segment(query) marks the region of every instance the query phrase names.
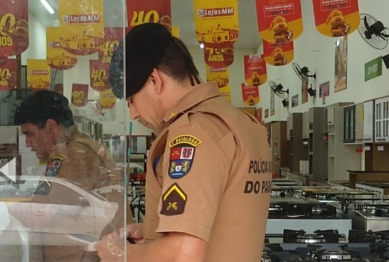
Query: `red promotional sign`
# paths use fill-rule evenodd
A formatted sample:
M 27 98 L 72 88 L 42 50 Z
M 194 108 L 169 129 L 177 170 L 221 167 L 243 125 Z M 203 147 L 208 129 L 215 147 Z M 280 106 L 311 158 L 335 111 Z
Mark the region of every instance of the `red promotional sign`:
M 96 91 L 102 91 L 106 90 L 110 88 L 109 79 L 109 63 L 103 63 L 102 64 L 100 60 L 90 60 L 90 87 Z
M 244 104 L 251 106 L 253 106 L 258 103 L 259 103 L 259 90 L 258 86 L 249 86 L 244 83 L 241 84 L 242 92 L 242 96 Z
M 104 44 L 100 51 L 98 53 L 98 59 L 103 63 L 110 63 L 112 56 L 117 47 L 122 40 L 123 38 L 123 28 L 119 27 L 110 27 L 104 29 L 105 31 L 104 40 Z
M 267 64 L 275 66 L 281 66 L 286 65 L 292 62 L 294 58 L 294 49 L 293 42 L 288 42 L 284 44 L 274 44 L 267 42 L 263 39 L 263 44 L 264 54 L 263 56 Z
M 126 27 L 126 32 L 130 31 L 133 27 L 141 24 L 150 22 L 159 23 L 163 24 L 171 33 L 172 31 L 171 10 L 171 0 L 155 0 L 139 1 L 127 0 L 127 12 L 128 22 L 129 24 L 127 29 Z
M 1 68 L 4 64 L 5 66 L 6 61 L 7 63 L 8 57 L 6 56 L 0 56 L 0 66 Z
M 86 84 L 73 84 L 72 87 L 72 91 L 71 102 L 74 106 L 81 107 L 85 106 L 87 104 L 88 96 L 88 90 L 89 86 Z
M 221 44 L 214 44 L 210 46 L 205 46 L 204 51 L 204 58 L 205 62 L 208 66 L 216 68 L 220 68 L 227 67 L 233 63 L 234 59 L 234 48 L 232 43 L 223 43 Z
M 29 33 L 28 10 L 28 0 L 19 0 L 15 1 L 5 0 L 0 0 L 0 56 L 11 56 L 20 54 L 28 48 L 29 44 Z
M 264 59 L 263 59 L 261 55 L 253 54 L 255 55 L 245 55 L 244 58 L 244 62 L 245 80 L 246 84 L 252 86 L 258 86 L 264 84 L 267 80 L 267 72 L 266 63 Z
M 54 91 L 63 95 L 63 92 L 64 88 L 62 83 L 58 84 L 55 84 L 54 87 Z
M 303 30 L 302 14 L 300 0 L 256 0 L 257 18 L 259 33 L 263 39 L 271 43 L 283 43 L 295 40 L 300 36 Z
M 314 0 L 313 3 L 314 12 L 316 28 L 322 34 L 326 36 L 332 37 L 336 37 L 345 36 L 357 30 L 360 24 L 360 18 L 359 13 L 358 0 Z
M 17 74 L 16 72 L 17 64 L 15 59 L 8 59 L 10 60 L 6 60 L 6 62 L 0 65 L 0 91 L 7 91 L 12 89 L 15 88 L 17 80 Z

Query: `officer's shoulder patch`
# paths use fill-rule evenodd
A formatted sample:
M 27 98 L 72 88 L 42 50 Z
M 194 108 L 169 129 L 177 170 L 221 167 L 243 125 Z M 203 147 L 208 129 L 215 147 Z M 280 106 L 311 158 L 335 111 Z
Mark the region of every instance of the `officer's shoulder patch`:
M 162 196 L 162 207 L 160 213 L 160 214 L 168 216 L 178 215 L 184 213 L 186 203 L 187 199 L 187 196 L 183 190 L 179 187 L 177 183 L 175 183 L 168 188 Z
M 50 158 L 47 164 L 46 175 L 46 176 L 53 177 L 57 175 L 61 166 L 62 162 L 65 158 L 65 156 L 61 154 L 57 154 L 51 157 Z
M 41 180 L 37 188 L 34 193 L 34 194 L 43 195 L 48 195 L 50 193 L 52 185 L 51 184 L 47 179 Z
M 170 152 L 170 160 L 168 174 L 173 179 L 177 179 L 181 178 L 187 174 L 190 170 L 192 165 L 196 147 L 201 144 L 201 140 L 193 136 L 189 135 L 181 135 L 174 138 L 169 142 Z

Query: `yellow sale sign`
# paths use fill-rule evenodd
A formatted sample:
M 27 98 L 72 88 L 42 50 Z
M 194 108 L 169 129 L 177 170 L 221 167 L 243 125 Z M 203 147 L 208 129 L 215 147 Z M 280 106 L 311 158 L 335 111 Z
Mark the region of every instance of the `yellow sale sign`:
M 46 50 L 47 62 L 50 67 L 59 70 L 66 70 L 74 67 L 77 63 L 77 59 L 76 55 L 70 53 L 65 50 L 61 47 L 61 28 L 57 27 L 46 27 Z
M 108 90 L 102 91 L 99 94 L 99 103 L 101 108 L 106 109 L 110 109 L 114 107 L 116 103 L 116 98 L 113 93 L 111 89 L 106 89 Z
M 98 52 L 104 44 L 104 27 L 103 4 L 103 0 L 58 0 L 59 17 L 61 32 L 60 43 L 62 48 L 71 54 L 80 55 L 89 55 Z
M 225 86 L 221 88 L 219 88 L 219 90 L 223 97 L 224 95 L 228 101 L 231 102 L 230 90 L 230 86 L 228 85 Z
M 239 34 L 238 9 L 237 4 L 237 0 L 194 0 L 194 7 L 195 25 L 197 41 L 204 44 L 206 46 L 211 46 L 215 45 L 220 46 L 220 44 L 234 44 L 238 38 Z
M 49 89 L 51 81 L 51 69 L 47 62 L 47 60 L 39 59 L 28 59 L 27 62 L 27 87 L 33 90 L 45 90 Z
M 206 81 L 209 82 L 215 82 L 217 83 L 219 88 L 222 88 L 228 85 L 229 81 L 229 74 L 228 69 L 227 67 L 215 68 L 206 65 Z

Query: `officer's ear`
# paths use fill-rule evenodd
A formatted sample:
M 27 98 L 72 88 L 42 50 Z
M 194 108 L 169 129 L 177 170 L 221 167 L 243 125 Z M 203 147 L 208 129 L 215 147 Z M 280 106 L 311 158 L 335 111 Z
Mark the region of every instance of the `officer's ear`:
M 163 86 L 163 82 L 161 74 L 161 71 L 157 70 L 158 69 L 153 69 L 152 73 L 150 75 L 150 82 L 153 86 L 154 91 L 156 94 L 160 94 L 162 91 Z
M 57 131 L 58 125 L 56 121 L 52 119 L 48 119 L 46 122 L 46 127 L 49 132 L 54 132 L 56 129 Z

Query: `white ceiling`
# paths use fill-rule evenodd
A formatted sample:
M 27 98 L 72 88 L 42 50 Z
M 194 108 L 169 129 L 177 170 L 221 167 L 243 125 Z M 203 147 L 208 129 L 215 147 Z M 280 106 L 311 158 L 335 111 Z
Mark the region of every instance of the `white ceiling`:
M 259 45 L 261 41 L 258 31 L 256 13 L 255 0 L 238 0 L 239 22 L 240 31 L 238 40 L 235 44 L 235 48 L 240 49 L 250 49 L 255 50 Z M 190 48 L 198 48 L 198 44 L 195 37 L 194 13 L 193 6 L 193 0 L 171 0 L 173 25 L 180 27 L 180 37 L 186 44 Z M 47 0 L 54 9 L 56 14 L 51 15 L 40 2 L 40 0 L 29 0 L 29 13 L 39 20 L 46 27 L 59 25 L 58 18 L 58 0 Z M 123 26 L 123 8 L 123 3 L 127 0 L 104 0 L 104 11 L 105 27 Z M 149 1 L 147 0 L 132 0 L 135 1 Z

